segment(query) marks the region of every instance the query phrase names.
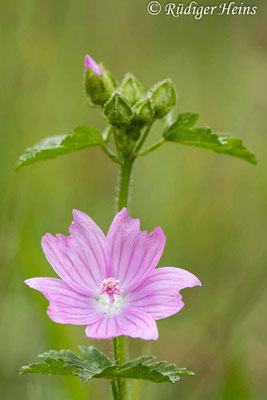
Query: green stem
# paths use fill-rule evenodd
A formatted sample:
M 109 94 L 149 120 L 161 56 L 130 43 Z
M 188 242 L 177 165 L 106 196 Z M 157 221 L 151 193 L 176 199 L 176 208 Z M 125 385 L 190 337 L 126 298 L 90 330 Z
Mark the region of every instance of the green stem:
M 146 129 L 143 135 L 140 140 L 137 144 L 136 149 L 135 147 L 135 152 L 138 153 L 142 147 L 147 138 L 152 126 L 153 125 L 149 125 Z
M 143 156 L 153 151 L 164 144 L 167 141 L 164 139 L 162 139 L 160 140 L 148 148 L 136 155 L 139 156 L 137 157 Z
M 116 383 L 115 379 L 112 379 L 111 382 L 111 386 L 113 397 L 114 400 L 120 400 L 120 398 L 118 392 Z
M 120 211 L 123 207 L 127 207 L 129 190 L 130 184 L 130 180 L 134 158 L 130 157 L 129 158 L 125 158 L 122 164 L 121 170 L 121 174 L 118 199 L 118 211 Z
M 125 156 L 123 162 L 121 166 L 121 171 L 119 191 L 118 200 L 118 211 L 120 211 L 123 207 L 127 207 L 130 182 L 131 175 L 134 158 L 130 156 Z M 113 346 L 114 358 L 117 363 L 121 365 L 126 362 L 126 353 L 125 336 L 118 336 L 113 339 Z M 116 385 L 114 386 L 114 381 L 111 382 L 114 400 L 127 400 L 127 387 L 125 379 L 116 379 Z M 118 391 L 118 397 L 116 398 L 113 391 L 115 386 Z
M 118 157 L 104 144 L 100 147 L 102 147 L 103 151 L 107 154 L 110 159 L 117 163 L 121 164 L 121 163 Z

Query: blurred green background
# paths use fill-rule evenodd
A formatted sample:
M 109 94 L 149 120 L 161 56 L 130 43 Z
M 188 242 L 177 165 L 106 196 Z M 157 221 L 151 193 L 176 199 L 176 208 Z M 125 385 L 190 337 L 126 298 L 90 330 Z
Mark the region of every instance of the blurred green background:
M 37 376 L 17 377 L 20 366 L 36 360 L 36 355 L 49 349 L 69 348 L 75 351 L 78 344 L 96 345 L 106 352 L 110 351 L 110 343 L 86 339 L 83 327 L 58 325 L 50 321 L 45 312 L 47 302 L 40 293 L 29 289 L 22 281 L 32 276 L 53 276 L 53 272 L 43 254 L 40 245 L 41 236 L 46 232 L 67 234 L 73 208 L 86 211 L 106 232 L 115 212 L 115 198 L 118 169 L 99 149 L 93 148 L 27 168 L 18 173 L 14 172 L 15 161 L 24 149 L 45 136 L 71 132 L 74 126 L 87 124 L 100 128 L 105 127 L 100 111 L 88 109 L 84 103 L 83 74 L 83 57 L 86 52 L 102 61 L 120 80 L 127 71 L 133 72 L 148 89 L 154 82 L 167 77 L 172 78 L 179 92 L 177 111 L 197 111 L 201 114 L 200 125 L 210 125 L 215 131 L 228 132 L 243 139 L 245 144 L 256 152 L 259 164 L 255 167 L 245 162 L 199 149 L 169 144 L 139 161 L 135 167 L 130 209 L 132 215 L 141 219 L 143 229 L 151 229 L 158 225 L 164 229 L 168 241 L 160 264 L 184 267 L 197 275 L 203 283 L 203 287 L 183 291 L 186 307 L 179 314 L 158 322 L 160 337 L 156 343 L 130 339 L 129 352 L 132 357 L 142 353 L 155 353 L 157 357 L 194 370 L 197 376 L 185 378 L 177 385 L 147 383 L 140 388 L 142 399 L 233 400 L 266 399 L 267 332 L 266 327 L 266 265 L 267 255 L 266 236 L 267 166 L 266 162 L 267 52 L 266 3 L 254 1 L 259 7 L 257 16 L 210 16 L 197 21 L 190 17 L 173 18 L 164 15 L 152 16 L 147 13 L 145 1 L 92 1 L 17 0 L 1 3 L 1 77 L 0 216 L 1 220 L 0 243 L 1 285 L 0 289 L 1 357 L 0 369 L 1 399 L 42 400 L 52 399 L 81 400 L 106 398 L 109 388 L 98 380 L 83 386 L 78 379 Z

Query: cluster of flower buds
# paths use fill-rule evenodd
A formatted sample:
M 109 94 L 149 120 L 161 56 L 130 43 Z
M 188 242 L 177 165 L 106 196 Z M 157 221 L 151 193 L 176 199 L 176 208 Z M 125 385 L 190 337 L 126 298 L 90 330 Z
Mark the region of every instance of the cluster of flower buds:
M 85 55 L 85 81 L 86 93 L 91 104 L 103 107 L 105 116 L 111 125 L 118 128 L 123 128 L 136 141 L 140 134 L 140 130 L 146 125 L 151 125 L 156 119 L 160 119 L 167 115 L 176 104 L 176 91 L 170 79 L 159 82 L 146 93 L 137 79 L 131 74 L 127 74 L 119 86 L 110 72 L 106 70 L 102 64 L 98 65 L 89 55 Z

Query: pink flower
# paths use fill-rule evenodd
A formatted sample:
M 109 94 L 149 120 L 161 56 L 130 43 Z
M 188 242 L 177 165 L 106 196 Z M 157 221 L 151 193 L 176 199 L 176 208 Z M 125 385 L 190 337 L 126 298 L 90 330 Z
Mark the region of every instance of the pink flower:
M 93 58 L 88 55 L 85 55 L 84 64 L 84 68 L 86 72 L 87 68 L 91 68 L 97 75 L 101 77 L 102 75 L 102 74 L 101 70 L 99 66 L 95 61 Z
M 165 235 L 159 226 L 150 234 L 140 230 L 140 221 L 129 216 L 127 211 L 124 207 L 115 217 L 106 236 L 90 217 L 81 211 L 73 210 L 73 222 L 70 227 L 68 238 L 58 233 L 55 237 L 48 233 L 42 238 L 42 247 L 48 261 L 61 279 L 49 278 L 34 278 L 24 281 L 27 285 L 43 293 L 49 301 L 48 316 L 54 321 L 58 323 L 80 325 L 86 325 L 86 335 L 91 338 L 102 339 L 112 338 L 121 335 L 125 335 L 149 340 L 158 338 L 158 329 L 155 321 L 172 315 L 180 311 L 184 305 L 179 290 L 201 284 L 199 280 L 192 274 L 182 269 L 169 267 L 155 269 L 161 257 L 165 244 Z

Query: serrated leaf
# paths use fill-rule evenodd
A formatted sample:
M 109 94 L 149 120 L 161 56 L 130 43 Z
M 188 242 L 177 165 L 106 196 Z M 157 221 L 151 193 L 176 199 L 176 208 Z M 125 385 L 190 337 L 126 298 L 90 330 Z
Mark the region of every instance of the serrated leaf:
M 51 359 L 47 359 L 46 358 L 45 363 L 41 363 L 29 364 L 31 365 L 21 367 L 20 371 L 20 375 L 27 373 L 36 373 L 46 375 L 74 375 L 76 368 L 72 366 L 67 366 L 65 362 L 64 361 L 60 359 L 56 360 Z
M 113 364 L 111 360 L 102 352 L 96 348 L 92 346 L 88 347 L 84 346 L 81 346 L 79 347 L 83 356 L 86 361 L 90 363 L 94 362 L 101 366 L 102 367 L 107 367 L 112 365 Z
M 161 362 L 154 362 L 155 356 L 149 356 L 141 357 L 126 363 L 120 366 L 111 360 L 100 351 L 93 347 L 88 347 L 81 346 L 82 357 L 79 357 L 69 350 L 54 351 L 52 350 L 39 356 L 44 361 L 41 363 L 31 364 L 20 369 L 20 374 L 31 373 L 36 373 L 48 375 L 68 375 L 79 376 L 84 384 L 94 378 L 100 378 L 111 379 L 115 378 L 147 380 L 157 383 L 168 382 L 175 383 L 179 380 L 181 376 L 188 375 L 195 375 L 184 368 L 180 369 L 171 364 L 168 365 L 165 361 Z
M 148 380 L 156 383 L 169 382 L 174 383 L 180 380 L 180 376 L 185 375 L 193 375 L 195 374 L 185 369 L 186 368 L 178 369 L 174 364 L 168 364 L 164 361 L 160 362 L 156 362 L 148 364 L 146 364 L 156 358 L 152 356 L 150 357 L 141 357 L 128 363 L 123 365 L 118 372 L 117 376 L 121 378 L 128 378 L 135 379 Z
M 81 126 L 74 129 L 74 134 L 68 135 L 63 135 L 48 137 L 40 141 L 33 146 L 27 149 L 25 153 L 19 158 L 17 165 L 17 169 L 33 164 L 39 161 L 54 158 L 58 156 L 67 154 L 78 150 L 97 145 L 103 144 L 102 133 L 96 129 L 91 127 L 85 126 Z
M 179 119 L 164 132 L 164 136 L 166 140 L 186 145 L 203 148 L 219 153 L 225 154 L 245 160 L 253 164 L 257 164 L 254 154 L 245 147 L 240 139 L 229 137 L 225 135 L 219 135 L 212 132 L 210 128 L 193 128 L 187 127 L 194 122 L 194 117 L 192 116 L 186 121 L 187 126 L 181 125 L 183 118 L 180 115 L 180 123 Z M 196 120 L 196 113 L 195 118 Z

